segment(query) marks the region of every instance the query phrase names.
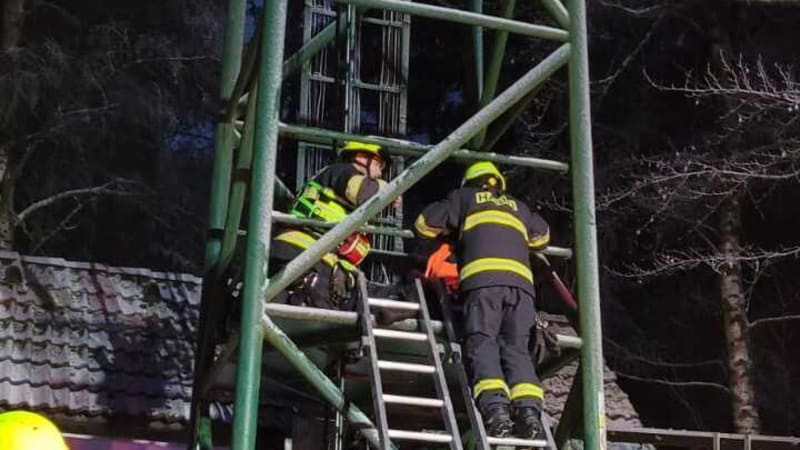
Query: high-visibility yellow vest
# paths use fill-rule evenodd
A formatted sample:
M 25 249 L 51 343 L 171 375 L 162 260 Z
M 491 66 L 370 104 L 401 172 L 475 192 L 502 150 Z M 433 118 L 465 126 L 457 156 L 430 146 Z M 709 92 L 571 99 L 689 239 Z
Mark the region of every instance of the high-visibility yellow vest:
M 302 218 L 320 220 L 326 222 L 339 222 L 347 216 L 348 212 L 340 203 L 338 197 L 331 188 L 323 186 L 314 180 L 307 182 L 291 209 L 290 213 L 298 218 Z
M 312 180 L 307 182 L 294 204 L 290 212 L 295 217 L 336 223 L 341 221 L 347 216 L 348 212 L 340 202 L 339 198 L 331 188 L 323 186 L 317 182 Z M 360 233 L 354 233 L 336 248 L 338 255 L 342 257 L 342 262 L 348 262 L 355 266 L 364 261 L 371 248 L 371 245 L 367 236 Z

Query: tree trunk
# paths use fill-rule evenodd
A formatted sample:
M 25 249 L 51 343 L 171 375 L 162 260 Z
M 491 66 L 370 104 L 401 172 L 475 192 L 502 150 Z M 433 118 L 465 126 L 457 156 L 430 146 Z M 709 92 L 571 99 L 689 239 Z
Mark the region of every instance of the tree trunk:
M 13 201 L 14 197 L 14 181 L 13 148 L 0 142 L 0 248 L 10 249 L 13 245 L 14 239 L 15 218 Z M 21 40 L 24 17 L 25 0 L 2 0 L 0 12 L 0 55 L 15 50 L 18 46 Z
M 0 144 L 0 249 L 12 249 L 14 238 L 15 218 L 13 201 L 14 197 L 13 168 L 13 161 L 10 147 Z
M 720 293 L 724 328 L 728 352 L 729 386 L 733 398 L 732 407 L 734 425 L 738 433 L 757 433 L 760 428 L 760 420 L 755 401 L 755 394 L 752 381 L 752 363 L 748 333 L 746 304 L 741 275 L 741 265 L 737 258 L 739 254 L 739 239 L 741 224 L 741 212 L 739 199 L 734 197 L 723 203 L 720 212 L 720 252 L 723 262 L 720 272 Z
M 24 8 L 25 0 L 2 0 L 2 18 L 0 22 L 2 29 L 0 29 L 0 53 L 4 53 L 15 49 L 18 45 L 21 39 L 24 16 Z

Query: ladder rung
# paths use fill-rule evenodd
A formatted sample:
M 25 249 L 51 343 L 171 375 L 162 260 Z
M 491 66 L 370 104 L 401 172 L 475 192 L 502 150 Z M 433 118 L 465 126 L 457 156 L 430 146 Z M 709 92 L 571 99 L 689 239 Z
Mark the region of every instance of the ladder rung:
M 412 310 L 416 311 L 419 310 L 420 306 L 418 303 L 414 303 L 410 302 L 379 298 L 369 298 L 368 302 L 370 306 L 403 310 Z
M 429 340 L 426 334 L 418 332 L 410 332 L 400 331 L 388 329 L 374 329 L 373 332 L 374 336 L 378 337 L 396 339 L 414 341 L 419 341 L 421 342 Z
M 413 363 L 407 363 L 391 361 L 378 360 L 378 368 L 386 370 L 392 370 L 405 372 L 422 373 L 435 373 L 435 367 L 430 365 L 417 364 Z
M 406 396 L 388 394 L 384 394 L 383 399 L 386 403 L 395 404 L 400 404 L 418 406 L 440 408 L 444 406 L 444 401 L 436 398 L 430 398 Z
M 428 432 L 420 432 L 388 429 L 389 438 L 404 440 L 410 440 L 440 443 L 447 443 L 452 442 L 452 436 L 447 434 Z
M 504 438 L 488 437 L 487 440 L 490 445 L 506 446 L 525 447 L 538 447 L 542 448 L 547 446 L 546 440 L 536 440 L 516 438 Z

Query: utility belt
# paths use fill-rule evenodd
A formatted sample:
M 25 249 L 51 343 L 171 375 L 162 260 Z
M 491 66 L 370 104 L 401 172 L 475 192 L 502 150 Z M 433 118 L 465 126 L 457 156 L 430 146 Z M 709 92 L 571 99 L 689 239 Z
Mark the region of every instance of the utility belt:
M 356 278 L 354 274 L 339 268 L 331 272 L 321 272 L 314 270 L 309 272 L 287 288 L 287 303 L 297 306 L 307 306 L 324 309 L 345 310 L 354 310 L 355 303 L 353 295 L 356 284 Z
M 325 187 L 313 180 L 306 184 L 289 212 L 296 217 L 335 223 L 342 221 L 348 213 L 335 193 L 331 188 Z M 337 255 L 344 259 L 349 263 L 356 266 L 362 263 L 371 249 L 371 244 L 368 237 L 363 233 L 358 232 L 350 235 L 336 248 Z M 324 231 L 311 228 L 318 234 Z

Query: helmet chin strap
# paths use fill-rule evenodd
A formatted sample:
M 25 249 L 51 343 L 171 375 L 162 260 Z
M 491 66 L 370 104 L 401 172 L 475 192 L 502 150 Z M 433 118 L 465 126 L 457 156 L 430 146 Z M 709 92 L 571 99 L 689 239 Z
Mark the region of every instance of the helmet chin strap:
M 367 158 L 367 162 L 363 163 L 358 160 L 358 155 L 353 159 L 353 163 L 361 167 L 365 170 L 367 177 L 371 177 L 370 168 L 372 161 L 377 158 L 373 155 L 367 155 L 363 153 L 359 153 Z

